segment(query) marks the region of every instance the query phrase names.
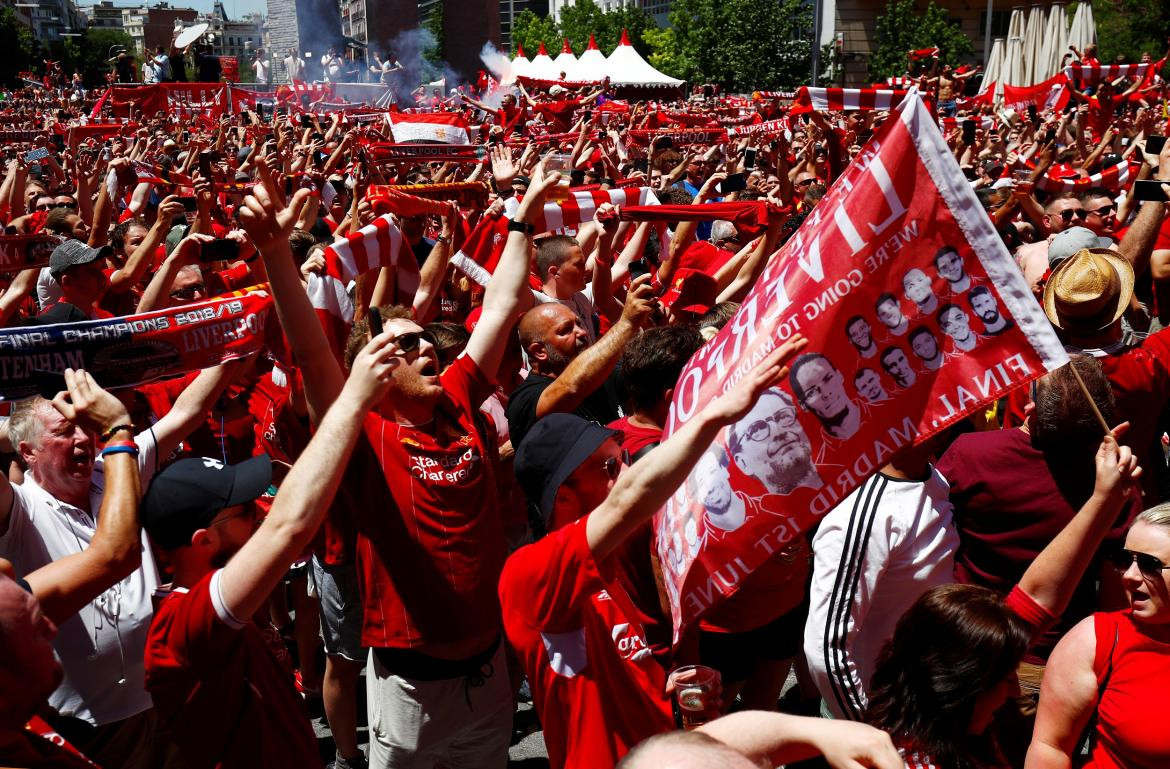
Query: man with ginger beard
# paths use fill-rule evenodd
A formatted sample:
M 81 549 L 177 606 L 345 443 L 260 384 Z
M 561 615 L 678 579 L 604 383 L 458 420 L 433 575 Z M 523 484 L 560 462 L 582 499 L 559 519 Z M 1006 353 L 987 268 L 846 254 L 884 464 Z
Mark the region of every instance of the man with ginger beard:
M 619 319 L 595 344 L 588 344 L 588 336 L 580 318 L 570 307 L 556 302 L 537 305 L 525 314 L 519 323 L 519 336 L 531 368 L 529 375 L 513 392 L 508 403 L 507 414 L 512 443 L 518 446 L 532 425 L 539 419 L 551 413 L 572 413 L 600 424 L 607 424 L 619 418 L 617 389 L 613 379 L 613 374 L 625 346 L 646 323 L 656 304 L 648 276 L 642 276 L 633 283 Z

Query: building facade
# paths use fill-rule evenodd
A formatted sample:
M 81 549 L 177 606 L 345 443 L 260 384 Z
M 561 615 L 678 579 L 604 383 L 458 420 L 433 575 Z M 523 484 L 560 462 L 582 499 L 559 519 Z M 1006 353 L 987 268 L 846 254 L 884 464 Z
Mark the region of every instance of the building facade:
M 81 6 L 80 10 L 85 17 L 87 28 L 112 29 L 123 29 L 123 8 L 115 5 L 111 0 L 101 0 L 101 2 L 87 6 Z
M 66 35 L 78 33 L 85 29 L 85 16 L 72 0 L 39 0 L 35 6 L 29 6 L 13 9 L 19 12 L 18 19 L 25 15 L 33 35 L 39 41 L 48 43 L 60 40 Z
M 272 75 L 274 82 L 287 82 L 288 74 L 282 59 L 291 53 L 305 61 L 305 77 L 311 80 L 321 78 L 320 57 L 332 47 L 339 51 L 344 49 L 341 16 L 336 0 L 267 0 L 267 22 L 265 28 L 266 48 L 272 57 L 273 64 Z
M 661 28 L 669 25 L 668 15 L 673 4 L 673 0 L 592 0 L 594 4 L 603 10 L 608 10 L 626 7 L 633 7 L 640 8 L 653 17 L 655 21 Z M 575 4 L 576 0 L 548 0 L 548 14 L 552 16 L 559 22 L 561 12 L 564 8 Z
M 253 52 L 264 47 L 264 20 L 258 13 L 239 20 L 228 19 L 222 2 L 216 0 L 211 14 L 199 16 L 198 21 L 209 23 L 209 28 L 204 39 L 212 45 L 214 54 L 218 56 L 233 56 L 239 59 L 241 70 L 245 69 L 250 65 Z
M 500 48 L 510 52 L 513 47 L 511 32 L 515 18 L 525 10 L 531 11 L 538 16 L 547 16 L 550 12 L 550 0 L 499 0 Z
M 195 23 L 199 13 L 193 8 L 174 8 L 163 1 L 152 7 L 122 8 L 122 27 L 134 41 L 135 47 L 140 54 L 147 51 L 153 52 L 160 46 L 168 50 L 173 39 L 177 25 L 185 26 Z

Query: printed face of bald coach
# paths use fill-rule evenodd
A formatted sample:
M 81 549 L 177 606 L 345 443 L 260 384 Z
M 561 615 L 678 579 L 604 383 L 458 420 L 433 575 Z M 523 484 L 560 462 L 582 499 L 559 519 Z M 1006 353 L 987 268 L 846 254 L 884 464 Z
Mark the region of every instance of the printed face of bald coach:
M 771 494 L 788 494 L 800 486 L 819 488 L 822 482 L 813 465 L 811 443 L 799 424 L 796 407 L 789 395 L 778 388 L 771 388 L 763 392 L 750 412 L 728 430 L 728 444 L 733 460 L 742 472 L 759 480 Z

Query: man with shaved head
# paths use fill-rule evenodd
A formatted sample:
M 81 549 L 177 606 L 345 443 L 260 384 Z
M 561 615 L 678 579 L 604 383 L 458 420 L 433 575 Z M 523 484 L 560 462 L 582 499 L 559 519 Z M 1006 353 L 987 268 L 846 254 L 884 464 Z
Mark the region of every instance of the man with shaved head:
M 507 408 L 510 436 L 514 446 L 518 446 L 532 425 L 543 416 L 553 413 L 573 413 L 600 424 L 608 424 L 619 417 L 617 389 L 612 376 L 625 346 L 646 323 L 656 304 L 648 276 L 634 280 L 618 320 L 596 343 L 590 344 L 588 332 L 579 314 L 564 304 L 553 302 L 537 305 L 522 317 L 519 327 L 521 345 L 529 360 L 530 373 L 511 395 Z

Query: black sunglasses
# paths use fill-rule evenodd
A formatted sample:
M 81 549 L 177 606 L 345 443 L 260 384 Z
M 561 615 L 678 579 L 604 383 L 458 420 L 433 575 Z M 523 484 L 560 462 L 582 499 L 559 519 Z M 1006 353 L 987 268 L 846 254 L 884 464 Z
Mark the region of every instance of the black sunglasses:
M 424 340 L 433 346 L 436 346 L 436 341 L 429 331 L 424 330 L 419 332 L 407 332 L 400 335 L 394 341 L 404 353 L 410 353 L 418 350 L 421 341 Z
M 1075 217 L 1080 220 L 1084 220 L 1086 216 L 1086 212 L 1085 209 L 1064 209 L 1060 214 L 1063 221 L 1067 223 Z
M 1156 557 L 1148 554 L 1121 548 L 1113 553 L 1110 558 L 1116 568 L 1120 571 L 1126 571 L 1132 563 L 1136 562 L 1139 570 L 1143 576 L 1154 578 L 1160 576 L 1161 572 L 1170 568 Z
M 1103 217 L 1105 217 L 1113 213 L 1116 209 L 1116 205 L 1110 204 L 1094 210 L 1086 210 L 1086 215 L 1097 215 Z

